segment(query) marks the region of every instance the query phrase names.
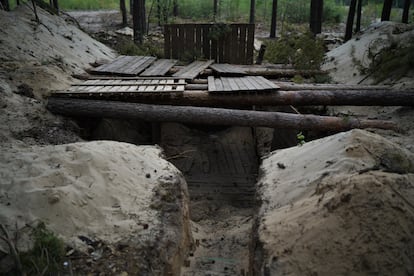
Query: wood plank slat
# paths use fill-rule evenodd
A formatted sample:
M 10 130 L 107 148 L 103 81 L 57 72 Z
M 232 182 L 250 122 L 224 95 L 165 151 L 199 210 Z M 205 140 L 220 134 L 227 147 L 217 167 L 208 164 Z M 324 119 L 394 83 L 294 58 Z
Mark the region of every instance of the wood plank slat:
M 177 60 L 169 59 L 160 59 L 156 61 L 153 64 L 143 72 L 139 75 L 142 76 L 164 76 L 177 62 Z
M 155 57 L 137 56 L 120 56 L 112 62 L 98 67 L 91 70 L 92 73 L 103 74 L 123 75 L 128 76 L 132 76 L 137 75 L 143 71 L 157 59 Z
M 214 62 L 213 60 L 210 60 L 206 61 L 195 61 L 192 63 L 186 66 L 174 74 L 173 76 L 191 80 L 193 79 L 200 74 L 200 73 Z
M 279 87 L 271 82 L 264 78 L 255 76 L 237 77 L 225 77 L 215 78 L 211 75 L 208 79 L 208 89 L 209 93 L 234 93 L 245 92 L 249 93 L 264 92 L 270 92 L 279 89 Z

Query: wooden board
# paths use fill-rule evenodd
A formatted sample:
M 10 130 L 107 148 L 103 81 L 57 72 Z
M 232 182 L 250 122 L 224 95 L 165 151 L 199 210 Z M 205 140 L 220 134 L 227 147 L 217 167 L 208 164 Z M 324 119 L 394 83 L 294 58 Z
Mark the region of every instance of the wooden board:
M 156 60 L 156 57 L 144 56 L 120 56 L 111 62 L 100 66 L 91 70 L 92 73 L 99 74 L 121 75 L 124 76 L 137 76 L 142 72 Z
M 245 93 L 267 92 L 278 90 L 280 87 L 268 80 L 263 77 L 259 76 L 233 77 L 225 77 L 215 78 L 212 76 L 208 76 L 208 89 L 209 93 L 238 93 L 242 92 Z
M 246 71 L 241 67 L 236 65 L 230 64 L 220 64 L 216 63 L 209 66 L 212 69 L 220 75 L 231 76 L 241 76 L 246 75 Z
M 95 80 L 88 80 L 79 84 L 75 84 L 68 90 L 55 92 L 55 94 L 64 94 L 69 96 L 82 95 L 87 95 L 91 96 L 98 95 L 107 96 L 108 94 L 115 95 L 120 95 L 125 93 L 129 94 L 146 93 L 180 93 L 184 92 L 186 81 L 183 79 L 149 79 L 123 80 L 117 79 L 113 80 L 103 79 L 97 79 Z
M 143 72 L 139 75 L 144 77 L 153 76 L 164 76 L 177 62 L 177 60 L 167 59 L 159 59 L 149 67 Z
M 177 77 L 179 77 L 184 79 L 191 80 L 198 76 L 202 71 L 211 65 L 214 61 L 213 60 L 209 60 L 207 61 L 195 61 L 181 69 L 172 76 Z

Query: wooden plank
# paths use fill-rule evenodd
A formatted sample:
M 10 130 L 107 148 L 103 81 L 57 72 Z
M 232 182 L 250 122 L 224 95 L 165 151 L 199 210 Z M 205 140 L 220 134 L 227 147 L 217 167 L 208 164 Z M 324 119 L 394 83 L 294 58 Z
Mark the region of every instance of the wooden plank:
M 162 76 L 166 74 L 177 62 L 177 60 L 167 59 L 159 59 L 143 72 L 139 75 L 142 76 L 146 76 L 144 77 L 153 76 Z
M 246 51 L 246 58 L 245 63 L 248 64 L 253 64 L 253 57 L 254 41 L 254 37 L 255 25 L 253 24 L 249 24 L 247 28 L 247 32 Z
M 140 73 L 153 62 L 155 61 L 156 57 L 136 56 L 121 56 L 109 64 L 102 65 L 90 71 L 94 73 L 101 74 L 105 74 L 130 75 L 137 75 Z
M 171 58 L 171 26 L 169 25 L 164 25 L 164 57 L 167 58 Z
M 209 59 L 215 59 L 212 57 L 211 50 L 212 46 L 211 45 L 211 41 L 209 37 L 209 25 L 202 25 L 202 42 L 203 54 L 204 58 Z
M 238 66 L 230 64 L 223 64 L 215 63 L 209 66 L 212 69 L 220 75 L 226 75 L 226 76 L 230 75 L 235 76 L 239 76 L 246 75 L 246 71 L 242 68 Z
M 216 91 L 215 81 L 214 80 L 214 76 L 209 76 L 208 79 L 208 91 Z
M 205 69 L 214 62 L 213 60 L 209 60 L 207 61 L 195 61 L 192 63 L 186 66 L 174 74 L 173 76 L 178 77 L 189 80 L 193 79 L 197 76 Z
M 246 44 L 247 30 L 247 26 L 245 25 L 240 25 L 239 28 L 239 50 L 238 48 L 239 54 L 239 58 L 237 63 L 240 64 L 245 64 L 246 62 Z

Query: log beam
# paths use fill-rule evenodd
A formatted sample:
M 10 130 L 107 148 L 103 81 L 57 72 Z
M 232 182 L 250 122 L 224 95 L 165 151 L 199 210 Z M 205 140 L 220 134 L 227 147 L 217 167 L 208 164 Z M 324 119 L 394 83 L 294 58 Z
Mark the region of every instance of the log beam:
M 330 131 L 343 131 L 355 128 L 368 128 L 397 129 L 396 124 L 390 121 L 370 120 L 360 120 L 350 117 L 343 118 L 327 116 L 307 115 L 273 112 L 212 108 L 205 107 L 153 105 L 108 101 L 55 98 L 50 98 L 47 107 L 52 113 L 75 117 L 101 117 L 123 119 L 139 119 L 152 122 L 174 122 L 213 125 L 252 126 L 258 126 L 275 128 Z
M 71 92 L 65 93 L 56 93 L 52 96 L 62 98 L 76 98 L 106 100 L 114 100 L 152 104 L 162 104 L 182 106 L 201 106 L 224 107 L 247 107 L 255 105 L 264 106 L 292 105 L 297 106 L 322 105 L 333 106 L 349 105 L 352 106 L 414 106 L 414 90 L 404 90 L 398 91 L 387 89 L 365 90 L 338 90 L 317 90 L 281 91 L 253 94 L 245 94 L 241 93 L 237 94 L 223 95 L 211 94 L 206 91 L 188 90 L 180 94 L 156 94 L 150 93 L 146 94 L 126 92 L 104 93 Z M 206 85 L 203 84 L 192 84 L 187 87 L 196 89 Z

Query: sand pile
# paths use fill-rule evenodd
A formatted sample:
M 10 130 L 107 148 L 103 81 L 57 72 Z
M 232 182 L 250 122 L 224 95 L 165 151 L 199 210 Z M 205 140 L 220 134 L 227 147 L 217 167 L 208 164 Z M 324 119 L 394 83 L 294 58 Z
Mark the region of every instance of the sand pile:
M 378 135 L 359 130 L 354 130 L 310 142 L 302 146 L 276 151 L 263 161 L 261 177 L 258 186 L 258 198 L 262 202 L 257 220 L 258 246 L 255 253 L 257 262 L 256 273 L 264 275 L 342 275 L 349 274 L 366 275 L 372 273 L 378 275 L 410 275 L 414 273 L 414 241 L 412 237 L 414 230 L 414 155 Z
M 4 225 L 12 232 L 17 228 L 22 239 L 16 244 L 22 249 L 28 246 L 23 237 L 31 231 L 29 226 L 35 227 L 39 222 L 44 222 L 48 228 L 61 237 L 71 247 L 85 252 L 88 247 L 84 237 L 94 241 L 102 241 L 106 244 L 123 243 L 135 247 L 137 257 L 136 264 L 130 264 L 129 271 L 144 271 L 153 267 L 162 271 L 177 270 L 173 266 L 185 252 L 190 240 L 189 219 L 187 203 L 188 199 L 186 183 L 181 174 L 173 165 L 163 159 L 159 148 L 148 146 L 139 147 L 125 143 L 101 141 L 95 142 L 39 147 L 32 147 L 23 151 L 18 148 L 2 148 L 0 152 L 0 223 Z M 8 252 L 8 248 L 3 241 L 0 245 L 0 251 Z M 140 255 L 145 254 L 152 254 L 150 261 Z
M 372 84 L 374 80 L 361 71 L 361 66 L 366 68 L 370 65 L 371 61 L 370 55 L 375 55 L 382 49 L 391 45 L 395 48 L 401 47 L 409 42 L 414 37 L 414 25 L 391 22 L 386 21 L 373 24 L 366 29 L 354 36 L 354 38 L 327 53 L 327 60 L 322 69 L 329 71 L 332 80 L 339 83 L 356 84 L 362 83 L 365 84 Z M 407 79 L 402 82 L 410 82 L 409 86 L 414 87 L 413 81 Z M 385 83 L 396 83 L 389 80 Z M 401 83 L 398 79 L 397 83 Z

